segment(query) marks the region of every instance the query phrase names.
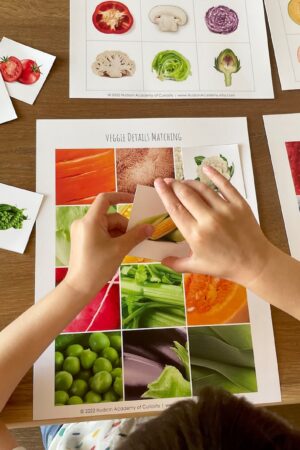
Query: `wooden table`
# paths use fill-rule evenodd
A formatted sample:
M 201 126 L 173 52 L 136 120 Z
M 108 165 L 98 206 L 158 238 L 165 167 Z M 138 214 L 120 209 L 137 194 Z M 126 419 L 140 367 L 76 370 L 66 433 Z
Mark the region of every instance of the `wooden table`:
M 262 228 L 270 240 L 284 251 L 288 252 L 288 246 L 266 138 L 262 118 L 263 114 L 289 113 L 300 112 L 300 91 L 281 92 L 272 46 L 270 40 L 271 60 L 276 100 L 134 100 L 70 100 L 68 95 L 69 45 L 69 0 L 52 0 L 48 2 L 41 0 L 0 0 L 1 31 L 4 36 L 58 56 L 54 66 L 34 106 L 16 101 L 14 103 L 19 119 L 0 126 L 0 182 L 35 191 L 35 119 L 68 118 L 130 118 L 153 117 L 185 117 L 248 116 L 248 121 L 259 209 Z M 0 250 L 0 279 L 1 283 L 0 298 L 0 330 L 4 327 L 32 304 L 34 297 L 34 276 L 35 240 L 34 232 L 24 256 Z M 273 308 L 273 319 L 282 391 L 283 403 L 300 403 L 300 323 L 287 315 Z M 13 425 L 30 424 L 32 420 L 32 373 L 29 372 L 11 398 L 2 415 L 3 420 Z M 22 339 L 22 335 L 15 338 Z

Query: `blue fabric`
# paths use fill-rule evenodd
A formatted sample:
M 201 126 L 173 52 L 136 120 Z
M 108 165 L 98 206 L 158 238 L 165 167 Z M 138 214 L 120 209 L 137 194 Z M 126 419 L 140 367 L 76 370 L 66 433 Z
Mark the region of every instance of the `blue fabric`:
M 58 432 L 62 426 L 62 424 L 58 424 L 60 425 L 53 425 L 41 426 L 40 429 L 42 437 L 42 439 L 45 450 L 48 450 L 51 443 Z

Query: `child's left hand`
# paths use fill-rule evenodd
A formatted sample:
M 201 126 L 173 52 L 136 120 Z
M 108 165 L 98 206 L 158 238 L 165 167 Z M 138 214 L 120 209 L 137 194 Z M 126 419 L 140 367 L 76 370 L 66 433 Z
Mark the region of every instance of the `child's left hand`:
M 112 205 L 120 203 L 131 203 L 133 200 L 133 195 L 124 193 L 107 193 L 98 195 L 85 217 L 82 219 L 74 221 L 71 227 L 71 251 L 69 269 L 65 279 L 65 283 L 78 292 L 91 298 L 98 292 L 105 283 L 112 279 L 123 259 L 130 251 L 133 248 L 151 235 L 153 231 L 153 227 L 148 225 L 139 225 L 127 232 L 126 231 L 128 222 L 126 218 L 117 213 L 111 214 L 107 214 L 108 208 Z

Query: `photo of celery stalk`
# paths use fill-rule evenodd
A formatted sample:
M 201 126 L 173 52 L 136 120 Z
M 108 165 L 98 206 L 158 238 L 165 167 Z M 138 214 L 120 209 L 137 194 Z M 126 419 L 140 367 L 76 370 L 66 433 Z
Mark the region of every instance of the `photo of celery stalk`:
M 177 228 L 173 221 L 170 217 L 168 213 L 163 213 L 161 214 L 146 218 L 139 222 L 139 224 L 151 224 L 154 228 L 153 234 L 150 236 L 149 240 L 156 241 L 165 241 L 177 243 L 182 242 L 185 240 L 181 233 Z
M 185 315 L 183 285 L 182 275 L 160 264 L 121 265 L 120 275 L 121 279 L 122 319 L 123 327 L 127 329 L 167 327 L 172 326 L 181 326 L 185 325 Z

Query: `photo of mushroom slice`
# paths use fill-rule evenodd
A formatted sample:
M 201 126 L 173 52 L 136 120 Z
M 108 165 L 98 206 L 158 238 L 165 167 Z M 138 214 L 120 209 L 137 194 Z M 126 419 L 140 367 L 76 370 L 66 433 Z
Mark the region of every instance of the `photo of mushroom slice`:
M 135 62 L 129 58 L 127 54 L 121 51 L 115 50 L 105 51 L 96 56 L 96 61 L 92 65 L 92 69 L 94 74 L 101 77 L 120 78 L 124 76 L 130 76 L 134 75 L 136 69 Z
M 153 23 L 158 25 L 160 31 L 165 32 L 175 32 L 178 30 L 178 26 L 184 26 L 187 22 L 187 15 L 185 11 L 181 8 L 177 6 L 167 5 L 159 5 L 152 8 L 149 13 L 149 18 Z

